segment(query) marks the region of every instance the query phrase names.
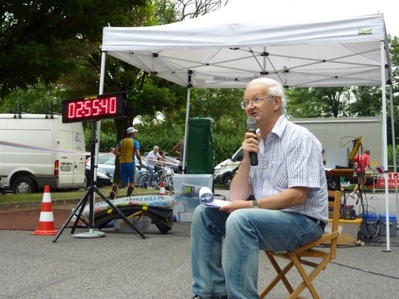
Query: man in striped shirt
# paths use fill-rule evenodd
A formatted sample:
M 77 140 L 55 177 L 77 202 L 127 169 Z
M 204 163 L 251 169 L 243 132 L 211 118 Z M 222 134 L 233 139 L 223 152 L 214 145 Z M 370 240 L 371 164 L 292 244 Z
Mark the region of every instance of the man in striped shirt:
M 193 281 L 192 292 L 197 295 L 193 298 L 244 298 L 249 299 L 258 297 L 257 287 L 259 250 L 278 251 L 293 250 L 320 237 L 328 221 L 328 192 L 322 154 L 322 146 L 315 136 L 306 129 L 291 122 L 285 116 L 286 99 L 282 85 L 272 79 L 260 78 L 252 81 L 247 85 L 242 106 L 248 116 L 255 118 L 258 129 L 256 133 L 246 132 L 242 143 L 243 159 L 230 187 L 231 202 L 218 209 L 199 206 L 195 210 L 191 227 L 191 258 Z M 257 153 L 259 162 L 257 166 L 251 166 L 250 153 Z M 222 250 L 223 238 L 225 248 L 222 261 Z

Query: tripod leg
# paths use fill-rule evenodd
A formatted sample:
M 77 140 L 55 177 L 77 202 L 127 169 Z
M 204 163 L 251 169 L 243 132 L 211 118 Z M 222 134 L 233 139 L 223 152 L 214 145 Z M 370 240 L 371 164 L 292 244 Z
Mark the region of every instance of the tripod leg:
M 121 216 L 121 218 L 125 220 L 133 229 L 135 231 L 144 239 L 147 237 L 127 218 L 125 214 L 124 214 L 108 199 L 103 195 L 97 187 L 93 187 L 95 192 L 106 202 L 107 202 L 109 206 Z
M 74 233 L 78 223 L 81 219 L 81 215 L 82 215 L 84 210 L 86 206 L 87 200 L 89 199 L 91 192 L 91 186 L 86 192 L 84 195 L 85 200 L 84 201 L 80 206 L 80 209 L 78 214 L 77 215 L 75 211 L 76 218 L 71 230 L 71 234 L 73 234 Z M 88 224 L 85 220 L 86 225 L 88 225 L 91 229 L 92 227 L 90 220 Z M 91 220 L 92 215 L 90 215 L 89 217 Z
M 52 242 L 55 243 L 66 227 L 78 210 L 80 207 L 80 210 L 76 220 L 72 228 L 74 232 L 74 230 L 77 224 L 85 206 L 89 195 L 90 193 L 90 187 L 85 193 L 76 206 L 61 228 L 58 232 L 54 239 L 53 238 Z

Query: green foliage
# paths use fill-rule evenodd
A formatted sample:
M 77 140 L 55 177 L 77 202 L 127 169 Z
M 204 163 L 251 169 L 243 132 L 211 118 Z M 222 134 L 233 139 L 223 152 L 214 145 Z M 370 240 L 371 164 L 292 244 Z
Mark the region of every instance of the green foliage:
M 301 88 L 289 89 L 286 91 L 288 99 L 287 100 L 287 115 L 294 118 L 305 118 L 328 117 L 339 117 L 346 116 L 347 100 L 346 94 L 349 89 L 346 87 L 331 87 L 327 88 Z
M 352 103 L 350 108 L 351 114 L 357 116 L 361 117 L 370 116 L 377 116 L 382 114 L 382 95 L 380 87 L 372 87 L 360 86 L 358 87 L 353 87 L 352 92 L 356 100 Z
M 214 164 L 215 166 L 226 159 L 230 158 L 241 146 L 242 142 L 244 138 L 244 130 L 235 132 L 235 134 L 226 135 L 222 133 L 213 133 L 214 155 Z M 233 132 L 234 133 L 234 129 Z
M 388 165 L 394 165 L 394 162 L 393 147 L 392 145 L 388 145 L 387 153 L 388 155 Z M 398 166 L 399 162 L 399 145 L 396 145 L 396 152 L 395 150 L 396 156 L 396 163 Z
M 0 92 L 3 96 L 18 88 L 24 88 L 41 82 L 45 84 L 58 82 L 62 75 L 73 72 L 77 70 L 76 57 L 81 57 L 82 49 L 86 49 L 88 44 L 97 43 L 101 40 L 102 28 L 109 24 L 122 25 L 121 20 L 127 20 L 121 16 L 133 11 L 135 6 L 145 4 L 146 0 L 73 0 L 67 1 L 59 0 L 51 1 L 5 1 L 0 7 L 1 23 L 0 30 Z
M 19 89 L 14 92 L 10 93 L 1 103 L 0 108 L 0 113 L 13 113 L 18 105 L 22 112 L 29 113 L 45 113 L 49 110 L 51 110 L 55 113 L 61 113 L 61 101 L 68 96 L 68 92 L 57 87 L 51 88 L 42 84 L 38 84 L 36 87 L 28 88 L 24 90 Z

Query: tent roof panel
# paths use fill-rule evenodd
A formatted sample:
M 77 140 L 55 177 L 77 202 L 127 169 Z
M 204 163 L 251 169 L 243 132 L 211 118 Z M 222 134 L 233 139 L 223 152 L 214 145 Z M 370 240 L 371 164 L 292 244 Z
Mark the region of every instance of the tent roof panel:
M 292 10 L 280 5 L 281 11 L 260 10 L 254 10 L 252 6 L 241 6 L 243 1 L 200 17 L 162 26 L 124 28 L 104 27 L 102 50 L 115 57 L 144 70 L 181 85 L 188 85 L 189 78 L 188 73 L 192 71 L 191 80 L 192 86 L 206 88 L 243 87 L 256 76 L 266 76 L 273 77 L 285 85 L 303 87 L 309 86 L 374 85 L 381 81 L 381 40 L 388 50 L 383 15 L 379 13 L 357 16 L 347 16 L 351 13 L 343 10 L 340 16 L 332 16 L 328 9 L 315 12 L 299 5 Z M 386 51 L 383 64 L 390 65 L 388 51 Z M 386 80 L 390 75 L 387 68 Z M 267 1 L 260 1 L 262 5 Z

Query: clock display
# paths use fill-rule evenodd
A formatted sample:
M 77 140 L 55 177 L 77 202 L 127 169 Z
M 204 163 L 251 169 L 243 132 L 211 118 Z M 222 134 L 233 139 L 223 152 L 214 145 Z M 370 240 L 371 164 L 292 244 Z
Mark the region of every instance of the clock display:
M 126 101 L 126 93 L 120 92 L 121 93 L 106 94 L 81 98 L 64 100 L 62 103 L 62 119 L 63 123 L 79 122 L 86 121 L 123 117 L 125 113 Z

